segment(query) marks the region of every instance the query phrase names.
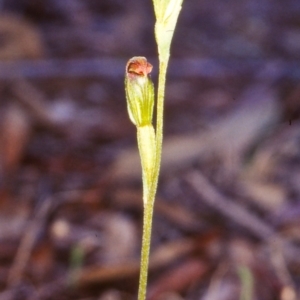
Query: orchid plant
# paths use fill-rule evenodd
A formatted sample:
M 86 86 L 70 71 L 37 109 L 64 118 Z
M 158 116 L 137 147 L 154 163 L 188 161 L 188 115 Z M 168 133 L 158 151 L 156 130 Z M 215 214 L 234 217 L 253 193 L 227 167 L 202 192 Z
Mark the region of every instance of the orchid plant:
M 127 108 L 130 119 L 137 128 L 137 138 L 142 168 L 144 214 L 143 223 L 143 232 L 141 258 L 141 267 L 139 285 L 138 300 L 142 300 L 146 299 L 147 280 L 151 237 L 153 210 L 159 175 L 161 160 L 163 133 L 163 119 L 164 103 L 166 79 L 167 69 L 170 56 L 170 47 L 183 0 L 153 0 L 154 10 L 156 19 L 155 28 L 155 36 L 158 48 L 159 72 L 157 96 L 156 127 L 154 128 L 152 123 L 155 98 L 154 86 L 150 76 L 152 66 L 145 57 L 139 56 L 131 58 L 126 65 L 125 82 L 125 87 L 127 102 Z

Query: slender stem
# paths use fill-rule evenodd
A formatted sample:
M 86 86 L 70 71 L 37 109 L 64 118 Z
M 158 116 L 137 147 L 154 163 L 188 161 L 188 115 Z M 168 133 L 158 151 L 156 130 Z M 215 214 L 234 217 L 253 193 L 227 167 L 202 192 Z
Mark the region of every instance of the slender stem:
M 158 90 L 157 99 L 157 113 L 156 136 L 155 163 L 152 179 L 152 183 L 148 191 L 148 195 L 144 195 L 144 203 L 146 203 L 144 207 L 143 232 L 142 244 L 141 261 L 141 269 L 140 274 L 139 287 L 138 300 L 145 300 L 146 298 L 147 281 L 149 261 L 150 245 L 151 241 L 152 219 L 153 213 L 154 203 L 157 187 L 160 168 L 162 148 L 163 132 L 163 121 L 164 101 L 166 78 L 167 67 L 168 63 L 168 59 L 160 61 L 159 72 Z
M 144 206 L 143 229 L 142 247 L 141 258 L 141 264 L 139 284 L 138 300 L 145 300 L 146 298 L 147 282 L 148 273 L 149 259 L 151 239 L 152 223 L 153 213 L 154 199 L 148 199 L 145 206 Z
M 158 89 L 157 96 L 157 111 L 156 118 L 157 116 L 156 125 L 156 148 L 155 153 L 156 151 L 155 165 L 153 175 L 152 185 L 149 192 L 151 198 L 155 198 L 157 187 L 158 181 L 161 162 L 162 149 L 163 135 L 163 123 L 164 103 L 166 79 L 168 59 L 160 60 L 159 69 Z

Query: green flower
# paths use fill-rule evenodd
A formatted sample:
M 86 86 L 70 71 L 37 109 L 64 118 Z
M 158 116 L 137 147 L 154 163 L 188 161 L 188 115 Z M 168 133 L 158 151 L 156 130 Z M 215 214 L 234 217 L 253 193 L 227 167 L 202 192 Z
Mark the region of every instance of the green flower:
M 140 127 L 152 124 L 154 101 L 154 87 L 149 75 L 152 69 L 152 65 L 148 63 L 146 57 L 132 57 L 128 62 L 126 66 L 125 81 L 125 86 L 127 102 L 127 106 L 130 119 L 136 126 Z

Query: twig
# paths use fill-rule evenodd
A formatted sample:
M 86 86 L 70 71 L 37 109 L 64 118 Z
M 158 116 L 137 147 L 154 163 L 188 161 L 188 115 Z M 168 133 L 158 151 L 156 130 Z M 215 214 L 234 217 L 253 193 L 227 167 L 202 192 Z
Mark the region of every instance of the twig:
M 32 221 L 28 225 L 24 231 L 25 233 L 22 239 L 12 266 L 9 272 L 7 285 L 11 288 L 18 285 L 20 282 L 33 248 L 38 234 L 43 227 L 46 217 L 50 210 L 52 206 L 52 198 L 46 198 L 41 205 Z
M 289 261 L 299 261 L 300 255 L 300 250 L 282 237 L 270 226 L 262 220 L 248 211 L 242 206 L 237 203 L 234 203 L 219 192 L 200 172 L 194 172 L 187 175 L 187 180 L 190 185 L 197 193 L 206 204 L 212 207 L 222 214 L 248 230 L 257 237 L 267 242 L 268 245 L 272 247 L 276 246 L 278 250 L 282 251 L 283 253 Z
M 39 122 L 45 126 L 58 130 L 59 126 L 52 117 L 49 112 L 47 104 L 47 100 L 44 94 L 36 87 L 26 80 L 18 80 L 12 84 L 11 87 L 12 94 L 16 97 L 16 100 L 20 102 Z

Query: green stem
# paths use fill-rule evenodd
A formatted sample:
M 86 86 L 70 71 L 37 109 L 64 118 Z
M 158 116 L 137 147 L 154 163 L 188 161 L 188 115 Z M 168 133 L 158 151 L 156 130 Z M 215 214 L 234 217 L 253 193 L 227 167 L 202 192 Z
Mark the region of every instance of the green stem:
M 155 163 L 153 175 L 152 185 L 149 192 L 151 198 L 155 198 L 157 187 L 158 181 L 161 162 L 162 149 L 163 135 L 163 123 L 164 103 L 165 93 L 166 77 L 168 62 L 168 58 L 164 60 L 160 60 L 159 69 L 158 91 L 157 94 L 157 112 L 156 117 L 157 115 L 156 128 L 156 138 Z
M 151 237 L 152 225 L 153 213 L 154 199 L 148 199 L 144 207 L 143 228 L 142 246 L 140 276 L 139 283 L 138 300 L 145 300 L 146 298 L 147 282 L 148 273 L 149 259 L 150 249 Z
M 154 204 L 158 181 L 160 168 L 162 150 L 163 132 L 163 122 L 164 100 L 165 93 L 166 75 L 168 62 L 168 58 L 164 60 L 165 61 L 160 60 L 159 71 L 158 89 L 157 98 L 157 112 L 156 135 L 155 163 L 153 170 L 152 183 L 148 191 L 148 195 L 144 195 L 144 203 L 143 236 L 142 240 L 141 263 L 141 269 L 140 274 L 139 287 L 138 300 L 145 300 L 146 298 L 147 281 L 149 261 L 150 246 L 151 240 L 152 220 Z
M 246 266 L 241 265 L 241 266 L 238 267 L 238 273 L 241 281 L 242 287 L 240 296 L 240 300 L 249 300 L 253 299 L 253 276 L 250 269 Z

